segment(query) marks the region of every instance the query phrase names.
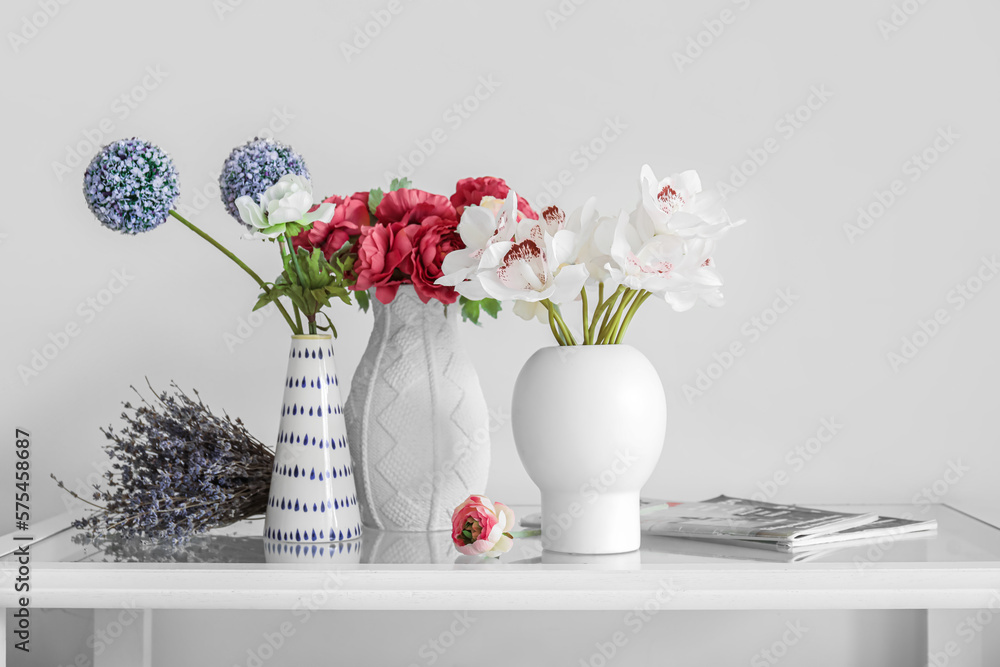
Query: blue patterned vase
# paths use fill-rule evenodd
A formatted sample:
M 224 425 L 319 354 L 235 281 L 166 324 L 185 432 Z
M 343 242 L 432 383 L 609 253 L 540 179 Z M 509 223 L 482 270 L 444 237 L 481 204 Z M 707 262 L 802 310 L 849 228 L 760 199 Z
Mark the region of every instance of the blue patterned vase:
M 357 539 L 361 533 L 361 520 L 338 380 L 335 367 L 331 337 L 327 335 L 293 335 L 288 364 L 264 530 L 266 539 L 286 542 L 330 542 Z

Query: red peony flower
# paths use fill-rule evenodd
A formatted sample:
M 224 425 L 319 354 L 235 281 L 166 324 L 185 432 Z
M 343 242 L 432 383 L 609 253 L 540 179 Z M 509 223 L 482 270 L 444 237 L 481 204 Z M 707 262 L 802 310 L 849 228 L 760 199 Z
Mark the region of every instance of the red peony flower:
M 420 227 L 405 225 L 399 221 L 388 225 L 378 224 L 361 228 L 360 237 L 356 245 L 357 257 L 353 269 L 357 276 L 356 284 L 350 289 L 361 291 L 376 287 L 376 298 L 384 304 L 388 304 L 395 298 L 399 285 L 409 282 L 413 267 L 413 249 L 412 234 Z
M 296 252 L 301 246 L 310 251 L 314 248 L 320 248 L 328 259 L 347 242 L 357 240 L 362 228 L 370 224 L 370 217 L 368 207 L 369 192 L 358 192 L 346 199 L 335 195 L 325 199 L 323 203 L 334 203 L 336 206 L 332 220 L 328 223 L 316 222 L 311 229 L 305 229 L 291 240 Z
M 444 258 L 448 253 L 465 247 L 457 231 L 457 222 L 453 220 L 446 220 L 436 216 L 427 217 L 418 227 L 410 227 L 415 230 L 412 238 L 413 250 L 413 269 L 411 278 L 416 294 L 424 304 L 433 298 L 445 304 L 455 303 L 459 295 L 452 287 L 436 285 L 435 281 L 443 275 L 441 268 Z
M 501 200 L 505 199 L 511 189 L 503 179 L 494 177 L 481 177 L 479 178 L 466 178 L 458 181 L 455 192 L 450 199 L 451 203 L 455 208 L 460 217 L 466 206 L 479 205 L 484 196 L 491 196 Z M 525 218 L 538 219 L 538 215 L 531 207 L 525 199 L 518 195 L 518 210 Z
M 399 222 L 405 224 L 419 224 L 429 217 L 436 217 L 446 220 L 455 220 L 457 225 L 458 216 L 454 208 L 446 197 L 414 189 L 401 189 L 385 193 L 374 213 L 379 223 L 387 225 Z

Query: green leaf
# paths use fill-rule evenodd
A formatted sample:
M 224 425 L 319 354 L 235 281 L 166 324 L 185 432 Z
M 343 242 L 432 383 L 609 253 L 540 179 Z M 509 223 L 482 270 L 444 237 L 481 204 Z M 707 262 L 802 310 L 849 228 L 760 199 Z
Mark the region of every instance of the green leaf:
M 467 299 L 466 297 L 462 296 L 459 299 L 463 321 L 470 321 L 477 325 L 479 324 L 480 306 L 480 302 Z
M 410 188 L 412 184 L 408 178 L 405 177 L 401 179 L 397 178 L 393 179 L 390 185 L 390 191 L 394 191 L 406 188 Z
M 369 309 L 370 303 L 370 296 L 368 292 L 360 290 L 353 292 L 354 297 L 358 305 L 363 311 L 367 313 Z
M 375 188 L 370 191 L 368 204 L 369 210 L 372 215 L 375 215 L 376 208 L 381 201 L 384 195 L 383 191 L 379 188 Z
M 498 300 L 491 298 L 485 298 L 480 301 L 481 309 L 493 318 L 496 319 L 502 308 L 501 304 Z

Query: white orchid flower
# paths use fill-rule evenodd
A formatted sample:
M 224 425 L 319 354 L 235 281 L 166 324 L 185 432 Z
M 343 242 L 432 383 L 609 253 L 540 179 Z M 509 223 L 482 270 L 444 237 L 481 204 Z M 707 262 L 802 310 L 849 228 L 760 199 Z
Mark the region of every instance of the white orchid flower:
M 586 266 L 568 262 L 575 242 L 574 234 L 567 230 L 561 230 L 554 235 L 544 234 L 544 242 L 540 245 L 531 237 L 515 242 L 498 242 L 493 244 L 484 252 L 477 275 L 486 293 L 495 299 L 534 302 L 546 300 L 558 304 L 569 302 L 578 296 L 588 277 Z
M 721 205 L 721 198 L 713 191 L 703 191 L 700 179 L 696 171 L 690 170 L 658 180 L 649 165 L 643 165 L 640 176 L 640 202 L 634 213 L 633 225 L 647 236 L 656 234 L 673 233 L 686 238 L 719 238 L 731 228 L 742 224 L 744 220 L 732 221 Z
M 276 183 L 260 195 L 259 204 L 249 196 L 242 196 L 236 199 L 235 204 L 242 220 L 252 231 L 246 237 L 272 239 L 283 235 L 288 229 L 288 225 L 292 223 L 305 226 L 317 221 L 328 223 L 332 219 L 335 207 L 333 203 L 322 203 L 313 211 L 314 201 L 310 180 L 296 174 L 286 174 Z
M 611 216 L 603 216 L 596 210 L 596 198 L 592 197 L 579 208 L 573 211 L 568 217 L 565 228 L 575 234 L 576 243 L 572 253 L 572 262 L 586 265 L 590 278 L 588 283 L 595 285 L 600 282 L 608 282 L 611 276 L 605 266 L 612 260 L 610 253 L 618 218 Z
M 711 255 L 715 244 L 714 240 L 706 238 L 686 238 L 674 233 L 648 234 L 646 229 L 638 229 L 631 223 L 628 215 L 623 212 L 619 217 L 610 254 L 612 259 L 606 267 L 612 282 L 634 290 L 645 290 L 665 300 L 676 311 L 688 310 L 700 299 L 713 306 L 722 305 L 721 278 L 712 264 Z
M 488 296 L 475 274 L 479 269 L 485 251 L 494 243 L 513 240 L 516 223 L 517 199 L 512 190 L 504 201 L 491 197 L 484 197 L 480 204 L 465 208 L 457 230 L 466 248 L 450 252 L 442 262 L 442 277 L 437 280 L 436 284 L 452 286 L 463 296 L 472 300 L 480 300 Z

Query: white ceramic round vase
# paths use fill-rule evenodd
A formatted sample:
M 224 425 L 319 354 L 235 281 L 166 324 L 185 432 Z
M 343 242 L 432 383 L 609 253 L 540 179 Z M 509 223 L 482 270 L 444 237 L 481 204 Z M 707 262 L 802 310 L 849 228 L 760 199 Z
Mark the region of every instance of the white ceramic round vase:
M 533 482 L 540 488 L 542 508 L 542 547 L 547 550 L 565 553 L 592 554 L 625 553 L 640 547 L 639 495 L 660 457 L 666 429 L 665 394 L 658 374 L 648 359 L 633 347 L 625 345 L 584 345 L 541 348 L 526 362 L 515 383 L 512 407 L 512 424 L 517 452 Z

